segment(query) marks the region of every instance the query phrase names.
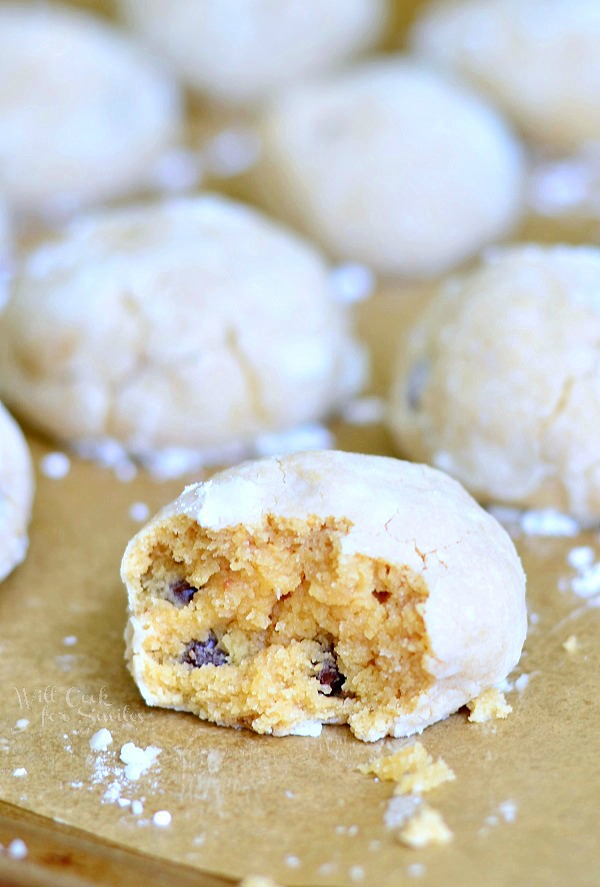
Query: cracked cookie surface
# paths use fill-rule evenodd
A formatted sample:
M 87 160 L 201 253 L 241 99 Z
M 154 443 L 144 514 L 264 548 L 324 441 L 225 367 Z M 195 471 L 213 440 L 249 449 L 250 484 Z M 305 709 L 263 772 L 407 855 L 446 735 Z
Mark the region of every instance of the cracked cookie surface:
M 215 195 L 202 196 L 103 211 L 81 217 L 25 258 L 14 277 L 11 299 L 0 321 L 0 386 L 8 403 L 42 429 L 71 444 L 89 445 L 111 439 L 139 457 L 171 447 L 203 450 L 252 441 L 257 435 L 291 429 L 296 425 L 321 418 L 362 384 L 366 367 L 363 351 L 350 333 L 347 307 L 335 301 L 327 264 L 316 249 L 248 207 Z
M 213 722 L 277 735 L 318 733 L 321 723 L 347 723 L 358 738 L 368 741 L 414 733 L 449 714 L 505 677 L 518 661 L 526 631 L 525 580 L 517 554 L 505 531 L 455 482 L 437 470 L 388 458 L 323 450 L 246 463 L 186 489 L 180 498 L 165 508 L 130 542 L 123 560 L 122 575 L 129 594 L 126 660 L 147 703 L 190 712 Z
M 595 435 L 600 415 L 600 248 L 532 245 L 496 250 L 475 271 L 445 283 L 413 331 L 399 359 L 390 407 L 390 419 L 401 453 L 447 470 L 482 500 L 529 507 L 552 507 L 572 513 L 583 521 L 596 522 L 600 516 L 600 457 Z

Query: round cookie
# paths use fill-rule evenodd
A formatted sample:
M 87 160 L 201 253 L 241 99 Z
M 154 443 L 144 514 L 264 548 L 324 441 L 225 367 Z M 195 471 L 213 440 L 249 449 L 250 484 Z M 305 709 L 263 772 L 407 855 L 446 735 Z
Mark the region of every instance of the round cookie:
M 431 277 L 475 253 L 483 245 L 507 233 L 518 218 L 522 204 L 523 160 L 521 149 L 500 117 L 484 101 L 432 70 L 404 57 L 369 62 L 324 81 L 291 90 L 274 103 L 262 118 L 262 160 L 254 170 L 254 186 L 261 200 L 276 213 L 294 222 L 338 257 L 365 262 L 381 272 L 418 277 Z
M 152 58 L 105 23 L 73 9 L 52 4 L 20 4 L 0 3 L 0 191 L 18 210 L 34 213 L 65 209 L 125 193 L 146 184 L 158 158 L 177 136 L 181 121 L 180 97 L 176 84 Z
M 390 407 L 390 420 L 401 453 L 413 459 L 427 461 L 453 474 L 481 500 L 528 507 L 554 507 L 573 514 L 585 522 L 600 518 L 600 460 L 595 431 L 600 419 L 600 358 L 600 248 L 533 245 L 493 251 L 480 266 L 464 277 L 444 283 L 401 351 Z
M 0 388 L 9 403 L 32 423 L 56 437 L 89 450 L 111 439 L 142 460 L 170 447 L 212 452 L 218 462 L 224 448 L 234 443 L 250 443 L 258 435 L 287 429 L 323 416 L 360 387 L 367 369 L 363 350 L 350 334 L 348 308 L 336 301 L 328 267 L 316 249 L 248 207 L 217 196 L 207 195 L 102 211 L 75 220 L 58 235 L 25 258 L 13 279 L 12 296 L 0 321 Z
M 588 141 L 600 141 L 600 65 L 600 4 L 595 0 L 461 0 L 427 7 L 414 27 L 412 42 L 416 51 L 431 60 L 453 69 L 465 76 L 506 110 L 524 131 L 534 140 L 570 150 Z
M 25 558 L 28 544 L 27 529 L 30 519 L 34 485 L 32 466 L 26 441 L 18 425 L 0 402 L 0 582 Z
M 505 677 L 519 659 L 526 632 L 525 579 L 517 553 L 505 530 L 452 479 L 428 467 L 383 457 L 332 451 L 320 451 L 245 463 L 188 488 L 134 537 L 125 552 L 121 573 L 128 590 L 130 615 L 126 633 L 128 665 L 147 703 L 190 712 L 219 724 L 250 728 L 260 733 L 315 735 L 323 723 L 348 723 L 355 736 L 365 741 L 412 734 L 445 717 Z
M 180 76 L 192 87 L 222 105 L 244 106 L 261 101 L 292 83 L 339 65 L 347 58 L 373 45 L 384 30 L 388 0 L 277 0 L 178 0 L 119 0 L 126 21 L 152 47 L 166 57 Z

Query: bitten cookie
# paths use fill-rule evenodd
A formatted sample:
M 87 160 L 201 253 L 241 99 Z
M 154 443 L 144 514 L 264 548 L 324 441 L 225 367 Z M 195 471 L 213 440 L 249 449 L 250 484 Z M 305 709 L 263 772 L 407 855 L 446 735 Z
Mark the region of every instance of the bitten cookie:
M 8 575 L 14 567 L 24 560 L 28 544 L 27 529 L 30 518 L 34 484 L 32 466 L 26 441 L 18 425 L 4 407 L 0 403 L 0 582 Z
M 122 194 L 147 183 L 155 162 L 178 134 L 181 118 L 179 89 L 157 62 L 107 24 L 72 9 L 54 4 L 28 4 L 0 3 L 0 191 L 16 209 L 35 213 L 68 208 Z
M 600 339 L 600 249 L 595 247 L 541 246 L 529 245 L 494 251 L 476 270 L 462 277 L 442 284 L 438 294 L 403 346 L 391 399 L 390 420 L 402 455 L 429 462 L 451 473 L 481 499 L 529 507 L 554 507 L 571 513 L 586 522 L 600 519 L 600 458 L 596 431 L 600 418 L 600 364 L 598 346 Z
M 388 458 L 332 451 L 321 451 L 246 463 L 188 488 L 131 540 L 123 559 L 122 576 L 128 590 L 127 661 L 147 703 L 189 712 L 219 724 L 250 728 L 260 733 L 315 735 L 323 723 L 348 723 L 356 736 L 365 741 L 414 733 L 451 713 L 506 676 L 519 659 L 526 631 L 525 580 L 518 556 L 507 534 L 455 481 L 433 469 Z
M 456 2 L 431 4 L 416 22 L 411 41 L 416 51 L 436 63 L 445 65 L 464 75 L 505 109 L 532 139 L 570 150 L 586 142 L 600 140 L 600 73 L 598 62 L 600 55 L 600 4 L 595 0 L 460 0 Z
M 299 423 L 320 418 L 361 385 L 367 368 L 362 349 L 350 334 L 348 308 L 336 301 L 328 266 L 316 249 L 248 207 L 214 195 L 102 211 L 78 219 L 26 258 L 14 277 L 11 298 L 0 320 L 0 388 L 11 405 L 39 428 L 87 451 L 111 439 L 142 460 L 171 447 L 214 451 L 217 462 L 222 456 L 220 449 L 234 443 L 249 443 L 259 434 L 290 429 Z
M 339 65 L 347 58 L 373 45 L 381 34 L 386 21 L 387 0 L 279 0 L 185 0 L 119 0 L 125 20 L 146 42 L 170 62 L 176 72 L 190 85 L 221 105 L 246 106 L 261 101 L 290 84 Z
M 499 115 L 478 96 L 434 70 L 406 58 L 394 57 L 369 62 L 323 81 L 292 89 L 272 104 L 260 122 L 263 149 L 259 163 L 251 170 L 256 196 L 274 212 L 306 232 L 336 256 L 372 265 L 378 271 L 417 277 L 431 277 L 475 253 L 481 246 L 507 233 L 519 217 L 522 203 L 523 159 L 520 146 Z

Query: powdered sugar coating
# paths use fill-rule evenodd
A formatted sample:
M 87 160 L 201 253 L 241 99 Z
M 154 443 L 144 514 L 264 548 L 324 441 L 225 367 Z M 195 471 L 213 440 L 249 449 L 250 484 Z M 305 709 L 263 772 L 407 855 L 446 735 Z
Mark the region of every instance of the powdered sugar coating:
M 429 278 L 475 253 L 481 246 L 507 233 L 518 218 L 523 200 L 523 157 L 519 144 L 495 110 L 463 86 L 404 56 L 373 60 L 322 81 L 292 89 L 271 105 L 261 120 L 262 154 L 252 173 L 257 194 L 275 213 L 291 220 L 341 258 L 371 266 L 375 271 Z
M 0 191 L 16 208 L 29 212 L 58 210 L 120 194 L 145 183 L 158 157 L 178 134 L 181 118 L 179 93 L 174 81 L 146 53 L 99 19 L 57 4 L 19 4 L 11 2 L 0 4 L 0 81 L 3 85 L 0 101 Z
M 569 150 L 586 142 L 600 140 L 600 105 L 598 101 L 600 86 L 600 4 L 595 0 L 460 0 L 452 3 L 434 3 L 423 12 L 414 29 L 412 42 L 416 50 L 431 60 L 450 67 L 470 79 L 480 89 L 500 104 L 530 136 L 537 140 Z
M 39 247 L 25 259 L 14 280 L 13 296 L 0 323 L 0 386 L 10 401 L 36 425 L 86 452 L 109 438 L 130 454 L 149 458 L 154 452 L 170 450 L 219 450 L 320 418 L 361 385 L 366 370 L 363 351 L 348 331 L 348 311 L 332 297 L 326 263 L 316 249 L 249 208 L 217 196 L 203 196 L 105 211 L 78 218 L 52 241 Z
M 442 285 L 439 294 L 413 332 L 400 356 L 389 416 L 402 454 L 441 465 L 484 501 L 492 501 L 538 509 L 553 509 L 573 515 L 581 522 L 595 522 L 600 516 L 600 464 L 595 431 L 600 418 L 598 345 L 600 341 L 600 251 L 597 247 L 545 246 L 528 245 L 494 251 L 471 273 Z M 410 378 L 419 364 L 427 368 L 418 399 L 410 398 Z
M 280 0 L 274 4 L 271 0 L 218 0 L 119 0 L 123 15 L 132 28 L 158 52 L 168 59 L 175 70 L 191 86 L 220 104 L 242 106 L 260 101 L 295 82 L 338 65 L 347 58 L 374 44 L 383 29 L 387 8 L 387 0 Z

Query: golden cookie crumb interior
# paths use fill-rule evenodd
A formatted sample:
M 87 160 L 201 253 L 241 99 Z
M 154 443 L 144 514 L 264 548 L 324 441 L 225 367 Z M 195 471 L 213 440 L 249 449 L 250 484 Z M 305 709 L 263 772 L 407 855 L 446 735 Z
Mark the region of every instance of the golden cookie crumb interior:
M 350 527 L 349 521 L 315 518 L 296 520 L 267 515 L 259 529 L 237 526 L 219 530 L 206 529 L 181 514 L 162 523 L 132 551 L 133 596 L 132 615 L 142 627 L 141 649 L 135 649 L 133 672 L 147 699 L 155 704 L 188 711 L 219 724 L 248 727 L 260 733 L 286 734 L 311 722 L 348 723 L 357 737 L 367 739 L 413 708 L 419 694 L 433 683 L 433 677 L 426 668 L 429 645 L 423 614 L 428 589 L 421 578 L 405 568 L 362 555 L 343 555 L 342 542 Z

